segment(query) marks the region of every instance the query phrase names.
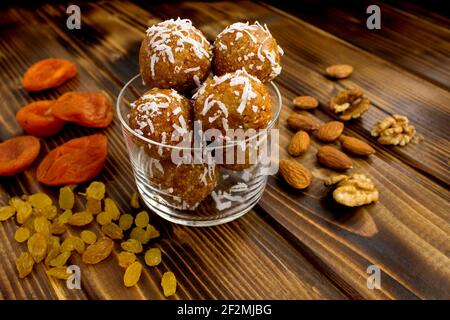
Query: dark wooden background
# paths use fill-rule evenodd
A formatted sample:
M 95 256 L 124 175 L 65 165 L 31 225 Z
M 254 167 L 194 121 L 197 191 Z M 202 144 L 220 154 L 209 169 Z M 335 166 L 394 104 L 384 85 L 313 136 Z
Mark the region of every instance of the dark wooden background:
M 147 26 L 162 20 L 178 16 L 191 19 L 211 40 L 226 26 L 236 21 L 257 20 L 267 24 L 285 52 L 282 74 L 276 81 L 282 92 L 284 104 L 279 126 L 281 158 L 287 158 L 286 147 L 292 134 L 286 127 L 286 119 L 293 109 L 290 101 L 297 95 L 312 95 L 319 99 L 322 106 L 311 115 L 323 122 L 331 119 L 325 108 L 332 95 L 345 88 L 361 87 L 372 101 L 371 109 L 361 119 L 347 124 L 344 132 L 371 142 L 378 152 L 369 159 L 356 159 L 353 172 L 362 172 L 372 177 L 380 190 L 381 198 L 377 204 L 357 209 L 341 210 L 329 199 L 322 181 L 333 172 L 316 164 L 315 151 L 320 144 L 315 140 L 309 153 L 297 160 L 313 170 L 314 182 L 305 192 L 291 190 L 278 176 L 270 177 L 265 195 L 253 211 L 237 221 L 221 226 L 199 229 L 179 226 L 166 222 L 154 215 L 151 220 L 163 232 L 156 244 L 163 252 L 163 263 L 156 268 L 146 268 L 138 286 L 128 289 L 122 286 L 123 270 L 118 267 L 116 254 L 94 267 L 82 265 L 77 256 L 70 261 L 82 266 L 82 290 L 66 290 L 64 282 L 47 278 L 42 264 L 26 280 L 18 280 L 13 261 L 25 247 L 13 241 L 15 221 L 0 224 L 0 299 L 161 299 L 160 279 L 164 271 L 173 271 L 180 282 L 175 298 L 188 299 L 446 299 L 450 298 L 450 215 L 449 194 L 450 21 L 444 12 L 405 1 L 359 1 L 357 5 L 313 0 L 300 2 L 295 8 L 280 4 L 278 8 L 265 3 L 239 2 L 190 2 L 176 3 L 109 1 L 82 4 L 82 29 L 71 31 L 66 28 L 66 4 L 45 4 L 29 7 L 3 7 L 0 12 L 0 141 L 22 134 L 21 129 L 15 121 L 15 113 L 23 105 L 39 99 L 55 98 L 70 90 L 103 90 L 114 99 L 125 82 L 138 72 L 138 49 Z M 114 119 L 113 125 L 106 131 L 109 139 L 109 159 L 99 179 L 106 182 L 108 192 L 127 211 L 129 198 L 135 187 L 118 121 Z M 55 90 L 30 95 L 20 85 L 23 72 L 38 59 L 60 57 L 74 61 L 79 67 L 79 77 Z M 377 145 L 370 137 L 369 130 L 381 117 L 396 113 L 406 115 L 424 138 L 422 142 L 401 148 Z M 57 189 L 44 188 L 35 181 L 34 166 L 24 173 L 12 178 L 0 178 L 0 204 L 6 203 L 8 197 L 43 190 L 57 197 Z M 69 139 L 96 131 L 68 124 L 59 135 L 44 140 L 40 159 L 51 149 Z M 323 69 L 334 63 L 348 63 L 356 67 L 353 77 L 335 83 L 324 77 Z M 378 4 L 382 11 L 382 30 L 368 31 L 365 26 L 366 9 L 369 4 Z M 373 263 L 382 269 L 381 290 L 368 290 L 366 268 Z

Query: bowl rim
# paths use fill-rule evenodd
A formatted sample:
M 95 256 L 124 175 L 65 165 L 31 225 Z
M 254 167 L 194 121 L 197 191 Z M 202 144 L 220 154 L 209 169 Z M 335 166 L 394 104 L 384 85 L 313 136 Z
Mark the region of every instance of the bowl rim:
M 116 112 L 122 126 L 124 128 L 130 133 L 137 138 L 149 144 L 155 145 L 159 147 L 172 149 L 177 150 L 203 150 L 203 147 L 185 147 L 174 145 L 170 145 L 155 141 L 145 137 L 135 132 L 128 124 L 122 116 L 121 109 L 121 105 L 124 96 L 129 87 L 135 80 L 141 76 L 140 73 L 130 79 L 121 89 L 117 98 L 116 105 Z M 260 130 L 255 134 L 243 140 L 228 142 L 219 146 L 216 146 L 212 149 L 218 149 L 231 147 L 244 144 L 265 134 L 269 132 L 274 126 L 277 122 L 281 113 L 282 105 L 282 97 L 279 89 L 277 85 L 272 81 L 267 84 L 270 85 L 274 91 L 276 95 L 276 101 L 277 102 L 272 102 L 272 106 L 276 103 L 277 109 L 276 113 L 272 113 L 272 116 L 266 128 Z M 187 98 L 191 100 L 193 99 Z

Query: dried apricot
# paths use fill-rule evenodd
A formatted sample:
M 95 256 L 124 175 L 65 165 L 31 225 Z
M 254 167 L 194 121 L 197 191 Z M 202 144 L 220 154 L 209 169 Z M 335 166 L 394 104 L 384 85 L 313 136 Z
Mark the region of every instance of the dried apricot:
M 0 208 L 0 221 L 5 221 L 12 217 L 16 214 L 16 210 L 14 207 L 10 206 L 5 206 Z
M 45 236 L 40 233 L 34 233 L 28 240 L 27 244 L 29 253 L 30 253 L 36 263 L 38 263 L 42 261 L 46 255 L 47 251 L 47 245 L 48 247 L 47 239 Z
M 140 208 L 139 199 L 139 194 L 136 192 L 134 192 L 131 197 L 130 202 L 131 207 L 136 209 Z
M 34 261 L 31 255 L 27 252 L 24 252 L 17 258 L 16 263 L 16 267 L 18 271 L 19 275 L 20 278 L 24 278 L 33 271 Z
M 171 272 L 165 272 L 162 277 L 161 284 L 165 296 L 167 297 L 175 294 L 177 285 L 177 283 L 175 275 Z
M 61 85 L 65 82 L 75 77 L 77 73 L 76 65 L 69 61 L 62 59 L 43 59 L 34 64 L 25 72 L 22 83 L 24 88 L 28 91 L 39 91 L 57 87 Z
M 112 219 L 114 220 L 118 220 L 120 217 L 120 212 L 115 201 L 109 198 L 106 198 L 104 202 L 105 202 L 105 206 L 104 211 L 109 213 Z
M 67 92 L 58 98 L 53 105 L 53 112 L 55 116 L 64 121 L 74 122 L 83 126 L 95 128 L 106 128 L 111 123 L 113 116 L 112 104 L 110 98 L 99 92 Z
M 97 240 L 97 235 L 93 232 L 89 230 L 83 230 L 80 234 L 80 238 L 87 244 L 92 244 L 96 242 Z
M 88 187 L 86 190 L 86 195 L 89 199 L 90 198 L 97 200 L 103 200 L 106 190 L 105 185 L 104 183 L 96 181 L 93 181 Z
M 16 230 L 14 237 L 15 240 L 20 243 L 25 242 L 30 237 L 31 233 L 31 232 L 28 228 L 24 227 L 21 227 Z
M 110 255 L 114 245 L 114 243 L 111 239 L 107 238 L 102 238 L 95 243 L 87 247 L 85 251 L 82 256 L 82 261 L 87 264 L 96 264 L 107 258 Z
M 16 115 L 16 120 L 26 133 L 39 137 L 46 137 L 51 136 L 59 132 L 63 128 L 65 121 L 55 117 L 52 112 L 52 106 L 55 101 L 47 100 L 33 102 L 21 108 Z
M 126 268 L 134 262 L 136 261 L 136 255 L 133 253 L 125 251 L 123 251 L 118 254 L 118 262 L 120 267 L 125 268 Z
M 72 184 L 77 184 L 91 179 L 98 175 L 102 168 L 105 162 L 107 154 L 107 137 L 101 134 L 94 134 L 94 135 L 73 139 L 54 149 L 44 158 L 38 167 L 36 174 L 38 181 L 46 185 L 52 186 Z
M 123 250 L 137 254 L 142 252 L 143 250 L 142 243 L 139 241 L 135 239 L 129 239 L 126 241 L 121 243 L 121 246 Z
M 161 261 L 161 252 L 159 248 L 151 248 L 145 252 L 145 263 L 149 266 L 157 266 Z
M 132 215 L 128 214 L 124 214 L 120 216 L 119 221 L 119 226 L 122 230 L 126 231 L 126 230 L 130 229 L 134 221 L 134 219 Z
M 36 137 L 30 136 L 19 136 L 0 143 L 0 176 L 12 176 L 27 169 L 38 156 L 40 149 L 40 142 Z
M 84 211 L 76 213 L 72 214 L 68 220 L 68 224 L 79 227 L 87 225 L 93 221 L 93 216 L 90 212 Z
M 46 274 L 49 276 L 59 279 L 64 280 L 68 280 L 72 273 L 68 272 L 67 267 L 55 267 L 47 270 L 46 269 Z
M 142 264 L 137 261 L 136 261 L 129 265 L 126 270 L 123 278 L 124 284 L 127 287 L 132 287 L 132 286 L 136 285 L 140 278 L 142 270 Z
M 139 212 L 136 216 L 135 221 L 136 226 L 139 227 L 143 228 L 147 226 L 149 222 L 149 216 L 147 212 L 145 211 L 141 211 L 143 212 Z
M 119 226 L 114 223 L 111 223 L 103 225 L 101 229 L 103 233 L 112 239 L 118 240 L 123 238 L 123 231 Z
M 75 197 L 73 192 L 73 188 L 70 186 L 65 186 L 60 189 L 59 200 L 59 204 L 60 208 L 66 210 L 70 210 L 72 209 L 74 205 Z
M 65 251 L 61 253 L 53 259 L 49 261 L 49 265 L 53 267 L 60 267 L 64 266 L 67 262 L 71 255 L 71 252 L 69 251 Z

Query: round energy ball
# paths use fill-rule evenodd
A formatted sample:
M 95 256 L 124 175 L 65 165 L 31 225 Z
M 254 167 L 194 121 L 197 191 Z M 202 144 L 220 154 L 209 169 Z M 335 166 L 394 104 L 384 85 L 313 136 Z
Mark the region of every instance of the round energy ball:
M 247 73 L 245 68 L 232 73 L 228 73 L 219 77 L 216 76 L 211 79 L 207 80 L 204 84 L 194 96 L 195 101 L 194 108 L 195 120 L 199 122 L 203 131 L 210 129 L 219 129 L 225 137 L 228 129 L 253 129 L 257 130 L 266 128 L 272 116 L 271 103 L 271 99 L 267 87 L 257 78 Z
M 201 31 L 195 28 L 190 20 L 178 18 L 164 21 L 154 25 L 149 28 L 140 48 L 139 58 L 140 70 L 143 81 L 147 86 L 161 88 L 161 89 L 172 88 L 180 92 L 187 92 L 196 88 L 208 77 L 211 67 L 212 53 L 210 44 Z
M 192 131 L 192 106 L 190 100 L 179 94 L 174 89 L 160 89 L 154 88 L 144 93 L 139 99 L 132 103 L 129 118 L 130 127 L 138 134 L 148 139 L 165 145 L 174 146 L 180 143 L 182 138 L 186 138 L 188 134 Z M 170 158 L 172 148 L 144 143 L 147 145 L 151 156 L 158 159 L 166 159 Z
M 175 164 L 170 160 L 159 161 L 154 159 L 150 165 L 150 180 L 161 192 L 166 200 L 177 208 L 185 210 L 194 210 L 200 203 L 204 199 L 213 191 L 217 184 L 219 177 L 219 170 L 216 165 L 198 164 Z
M 282 48 L 278 46 L 276 41 L 271 34 L 266 25 L 264 27 L 257 22 L 253 24 L 237 22 L 229 26 L 218 35 L 214 43 L 213 49 L 214 55 L 214 70 L 217 75 L 233 72 L 239 69 L 244 68 L 252 75 L 264 82 L 268 82 L 280 74 L 281 70 L 280 62 L 280 58 L 283 54 Z

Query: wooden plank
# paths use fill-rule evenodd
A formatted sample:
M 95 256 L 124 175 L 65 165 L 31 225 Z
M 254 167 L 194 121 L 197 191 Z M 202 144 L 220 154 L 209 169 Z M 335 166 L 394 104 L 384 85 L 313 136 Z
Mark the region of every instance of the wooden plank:
M 284 150 L 291 135 L 285 126 L 285 120 L 292 111 L 290 100 L 297 94 L 310 94 L 317 97 L 323 107 L 336 91 L 348 87 L 363 87 L 373 102 L 373 106 L 360 121 L 348 124 L 346 129 L 349 133 L 370 141 L 369 132 L 373 124 L 387 113 L 405 113 L 426 137 L 424 142 L 403 148 L 391 148 L 375 144 L 378 153 L 368 160 L 355 159 L 355 171 L 363 172 L 373 178 L 382 193 L 379 204 L 360 209 L 344 210 L 333 205 L 326 196 L 322 181 L 333 172 L 317 165 L 314 154 L 320 144 L 314 140 L 312 150 L 298 160 L 312 169 L 315 180 L 306 192 L 294 192 L 276 178 L 270 179 L 268 189 L 260 205 L 274 220 L 296 237 L 319 268 L 348 292 L 354 291 L 365 298 L 444 298 L 449 296 L 449 230 L 448 153 L 449 147 L 446 126 L 449 119 L 448 92 L 384 60 L 357 48 L 283 12 L 248 2 L 235 3 L 189 3 L 142 6 L 163 19 L 172 18 L 174 10 L 188 12 L 195 23 L 211 37 L 233 21 L 256 19 L 267 23 L 286 53 L 283 59 L 284 71 L 277 81 L 281 86 L 285 106 L 280 119 L 282 159 L 288 157 Z M 351 62 L 356 68 L 355 74 L 348 80 L 335 83 L 323 77 L 324 67 L 337 62 Z M 365 285 L 367 267 L 372 264 L 380 266 L 383 273 L 382 291 L 369 291 Z M 323 122 L 331 117 L 321 109 L 310 114 Z M 219 18 L 211 22 L 213 15 Z
M 42 267 L 30 278 L 24 281 L 17 280 L 13 259 L 25 248 L 12 240 L 16 223 L 9 221 L 0 225 L 0 238 L 4 244 L 0 248 L 0 263 L 5 271 L 1 278 L 0 297 L 8 299 L 18 298 L 123 299 L 163 299 L 159 285 L 161 274 L 167 270 L 172 270 L 181 282 L 175 298 L 215 298 L 280 299 L 345 298 L 345 294 L 311 265 L 306 257 L 256 213 L 252 212 L 240 220 L 223 226 L 205 229 L 188 228 L 171 224 L 153 216 L 152 221 L 162 232 L 161 240 L 155 243 L 163 252 L 163 263 L 156 268 L 146 268 L 141 281 L 135 288 L 126 289 L 121 285 L 123 271 L 116 264 L 117 245 L 113 255 L 104 262 L 94 267 L 82 267 L 82 290 L 65 290 L 63 283 L 48 280 Z M 114 99 L 123 84 L 137 72 L 136 51 L 144 33 L 130 24 L 132 20 L 124 16 L 113 15 L 95 5 L 82 6 L 83 26 L 81 30 L 70 32 L 65 27 L 65 6 L 46 6 L 35 10 L 13 8 L 0 12 L 1 21 L 8 21 L 8 28 L 0 29 L 0 45 L 3 57 L 0 61 L 3 72 L 0 76 L 0 80 L 6 84 L 0 91 L 3 101 L 8 101 L 0 117 L 2 125 L 0 135 L 2 140 L 22 132 L 14 120 L 15 111 L 27 102 L 38 99 L 55 98 L 62 93 L 71 90 L 103 90 Z M 56 90 L 37 94 L 30 94 L 21 89 L 20 82 L 23 73 L 31 63 L 41 58 L 54 56 L 66 58 L 76 62 L 79 67 L 79 77 Z M 124 210 L 128 210 L 128 199 L 135 188 L 117 118 L 106 132 L 110 144 L 108 161 L 99 179 L 107 184 L 108 191 Z M 43 190 L 57 199 L 57 190 L 53 188 L 44 188 L 34 181 L 35 166 L 14 178 L 1 178 L 1 192 L 0 205 L 5 203 L 8 197 Z M 62 132 L 54 137 L 42 140 L 45 152 L 68 139 L 97 131 L 68 125 Z M 74 257 L 70 262 L 81 265 L 79 257 Z M 93 226 L 92 230 L 99 232 L 98 227 Z M 31 21 L 27 25 L 21 21 Z M 78 209 L 83 204 L 77 203 Z

